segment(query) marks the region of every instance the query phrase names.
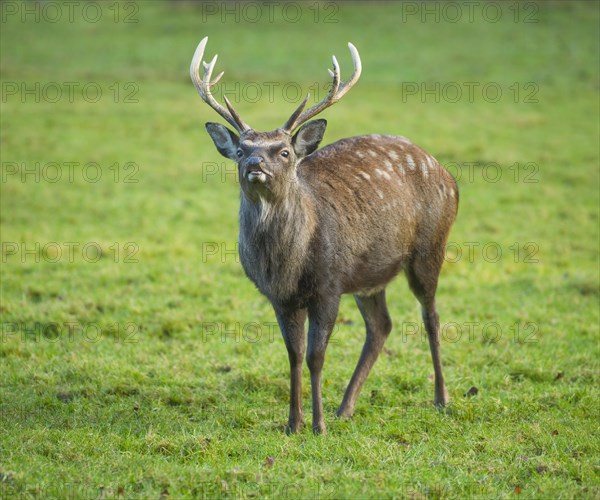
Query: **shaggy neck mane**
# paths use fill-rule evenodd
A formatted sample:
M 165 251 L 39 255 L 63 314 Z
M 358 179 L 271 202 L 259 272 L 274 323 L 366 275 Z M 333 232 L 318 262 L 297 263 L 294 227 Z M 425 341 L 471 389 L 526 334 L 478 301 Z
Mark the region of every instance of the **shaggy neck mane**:
M 295 293 L 304 268 L 310 244 L 316 225 L 316 217 L 313 200 L 300 185 L 296 184 L 283 195 L 270 200 L 262 198 L 251 202 L 243 192 L 240 207 L 240 255 L 246 272 L 262 292 L 271 298 L 285 300 Z

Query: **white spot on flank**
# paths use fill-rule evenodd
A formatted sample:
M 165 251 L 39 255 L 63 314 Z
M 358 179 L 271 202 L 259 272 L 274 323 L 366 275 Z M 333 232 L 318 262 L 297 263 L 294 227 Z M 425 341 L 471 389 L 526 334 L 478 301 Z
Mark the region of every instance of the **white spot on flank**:
M 362 151 L 357 151 L 356 154 L 359 158 L 364 158 L 364 153 L 360 152 Z
M 455 195 L 454 189 L 451 188 L 449 191 L 451 197 L 454 197 Z
M 366 180 L 370 180 L 370 176 L 366 173 L 361 171 L 361 172 L 358 173 Z
M 409 154 L 407 154 L 405 158 L 408 166 L 411 170 L 414 170 L 415 168 L 415 163 L 413 157 Z
M 391 172 L 393 169 L 393 164 L 387 159 L 385 159 L 384 162 L 384 164 L 388 170 L 389 171 Z
M 426 163 L 425 162 L 421 162 L 420 164 L 422 172 L 424 176 L 424 177 L 428 177 L 428 167 Z
M 393 150 L 390 150 L 388 153 L 389 158 L 393 161 L 395 161 L 399 159 L 399 155 Z
M 373 150 L 369 149 L 371 150 L 368 150 L 368 154 L 372 157 L 377 157 L 377 153 Z
M 375 172 L 379 177 L 383 177 L 387 180 L 391 180 L 391 176 L 386 172 L 379 169 L 376 169 Z
M 381 191 L 377 191 L 377 193 L 380 199 L 383 199 L 384 197 L 383 193 Z

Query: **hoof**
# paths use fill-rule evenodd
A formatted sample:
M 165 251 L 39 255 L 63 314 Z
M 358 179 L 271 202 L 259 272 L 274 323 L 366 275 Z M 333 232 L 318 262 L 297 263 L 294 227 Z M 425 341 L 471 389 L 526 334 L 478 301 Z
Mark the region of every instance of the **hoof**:
M 326 428 L 324 423 L 320 423 L 316 425 L 313 425 L 312 430 L 313 430 L 313 434 L 318 435 L 326 435 L 327 433 Z
M 304 422 L 300 421 L 301 422 L 288 422 L 288 423 L 285 429 L 286 434 L 288 435 L 297 433 L 301 431 L 304 425 Z
M 337 417 L 341 419 L 346 420 L 350 419 L 353 415 L 353 410 L 346 408 L 344 408 L 340 407 L 336 413 Z
M 449 395 L 445 387 L 444 386 L 442 393 L 440 394 L 436 394 L 434 401 L 434 405 L 439 408 L 443 408 L 448 404 L 450 400 Z

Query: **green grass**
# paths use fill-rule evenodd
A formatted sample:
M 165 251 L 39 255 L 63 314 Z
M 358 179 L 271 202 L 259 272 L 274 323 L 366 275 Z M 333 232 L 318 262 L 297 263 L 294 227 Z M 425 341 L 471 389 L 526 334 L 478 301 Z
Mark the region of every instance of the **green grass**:
M 74 22 L 8 16 L 1 24 L 2 288 L 0 490 L 2 497 L 212 497 L 429 498 L 448 497 L 599 498 L 600 490 L 598 331 L 599 122 L 599 6 L 597 2 L 521 3 L 520 14 L 534 14 L 535 23 L 515 23 L 508 2 L 498 23 L 486 22 L 478 6 L 470 23 L 466 14 L 456 23 L 410 15 L 397 3 L 342 3 L 335 12 L 324 2 L 318 14 L 332 14 L 336 23 L 313 23 L 315 4 L 305 4 L 300 22 L 287 22 L 278 6 L 258 24 L 204 15 L 200 4 L 142 2 L 134 16 L 138 23 L 114 23 L 108 2 L 98 23 L 85 22 L 76 6 Z M 345 43 L 351 40 L 360 50 L 364 66 L 362 80 L 340 103 L 323 114 L 330 121 L 324 142 L 371 132 L 407 135 L 446 164 L 459 165 L 460 206 L 437 296 L 442 323 L 457 323 L 444 329 L 443 360 L 452 403 L 444 413 L 433 409 L 432 366 L 416 303 L 402 277 L 387 289 L 395 328 L 360 397 L 353 420 L 341 422 L 333 416 L 360 353 L 365 332 L 352 298 L 345 296 L 325 364 L 323 394 L 329 435 L 315 438 L 309 428 L 289 438 L 283 431 L 288 405 L 288 359 L 269 304 L 246 279 L 235 255 L 239 195 L 231 164 L 221 161 L 202 125 L 220 119 L 198 97 L 187 73 L 195 45 L 209 34 L 208 56 L 216 52 L 234 103 L 246 121 L 260 129 L 280 127 L 297 104 L 280 93 L 284 85 L 326 85 L 331 52 L 338 55 L 344 76 L 352 69 Z M 500 85 L 503 97 L 494 103 L 477 92 L 454 103 L 425 94 L 407 95 L 401 82 L 443 86 L 449 82 Z M 79 93 L 52 103 L 8 90 L 24 81 L 27 86 L 95 82 L 104 93 L 97 103 L 86 102 Z M 273 98 L 245 103 L 234 84 L 278 82 Z M 59 162 L 64 178 L 52 184 L 48 162 Z M 103 176 L 97 183 L 85 181 L 95 172 L 80 165 L 99 163 Z M 305 369 L 305 412 L 310 425 L 310 388 Z M 15 162 L 34 172 L 11 174 Z M 77 162 L 70 180 L 65 162 Z M 137 102 L 123 102 L 133 88 Z M 536 102 L 523 102 L 534 89 Z M 71 257 L 65 244 L 77 245 Z M 479 393 L 464 396 L 473 385 Z

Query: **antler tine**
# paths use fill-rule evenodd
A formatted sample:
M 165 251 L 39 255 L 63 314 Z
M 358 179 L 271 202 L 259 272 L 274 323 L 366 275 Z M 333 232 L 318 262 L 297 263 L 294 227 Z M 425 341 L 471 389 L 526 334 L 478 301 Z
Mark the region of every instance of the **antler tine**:
M 224 71 L 221 71 L 217 77 L 211 82 L 209 83 L 210 87 L 214 86 L 221 78 L 224 74 Z
M 220 80 L 224 73 L 222 72 L 211 82 L 212 73 L 217 60 L 218 55 L 215 55 L 209 64 L 203 62 L 204 53 L 208 37 L 204 37 L 200 42 L 194 54 L 190 67 L 190 76 L 201 98 L 216 111 L 230 124 L 240 133 L 242 133 L 250 128 L 241 118 L 225 98 L 228 110 L 218 103 L 211 94 L 210 87 L 214 85 Z M 204 70 L 203 77 L 201 80 L 199 72 L 201 63 Z
M 362 69 L 360 57 L 356 48 L 352 43 L 348 43 L 353 62 L 354 70 L 352 75 L 348 81 L 344 83 L 340 81 L 340 70 L 338 62 L 334 54 L 332 58 L 333 64 L 333 72 L 330 68 L 328 71 L 333 80 L 331 88 L 327 96 L 322 101 L 310 108 L 300 113 L 308 98 L 308 96 L 299 107 L 294 112 L 290 118 L 282 128 L 289 132 L 335 103 L 345 95 L 359 79 Z
M 336 87 L 336 92 L 340 82 L 340 69 L 339 64 L 335 55 L 332 56 L 332 61 L 334 69 L 332 72 L 332 70 L 328 68 L 328 71 L 330 75 L 333 79 L 332 89 Z
M 228 98 L 224 95 L 223 98 L 227 107 L 228 110 L 235 122 L 239 124 L 239 126 L 243 129 L 239 132 L 243 132 L 244 130 L 248 130 L 251 128 L 246 124 L 245 124 L 239 115 L 233 107 Z
M 281 129 L 288 132 L 294 129 L 294 124 L 305 106 L 310 96 L 309 92 L 306 97 L 292 114 L 288 120 Z
M 351 55 L 353 63 L 354 69 L 353 73 L 349 80 L 341 85 L 341 88 L 337 96 L 336 100 L 341 99 L 352 87 L 356 83 L 360 77 L 362 70 L 362 66 L 360 58 L 358 51 L 354 45 L 349 42 L 348 45 Z

